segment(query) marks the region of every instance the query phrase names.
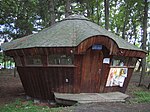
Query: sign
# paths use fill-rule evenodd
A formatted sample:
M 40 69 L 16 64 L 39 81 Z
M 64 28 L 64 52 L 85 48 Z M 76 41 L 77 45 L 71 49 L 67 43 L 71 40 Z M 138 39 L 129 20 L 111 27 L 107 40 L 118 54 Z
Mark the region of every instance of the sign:
M 110 63 L 110 58 L 104 58 L 103 61 L 103 63 L 108 64 Z
M 111 68 L 109 72 L 109 74 L 107 80 L 106 86 L 118 86 L 123 87 L 124 82 L 126 77 L 127 77 L 127 74 L 128 68 Z
M 102 50 L 102 45 L 98 44 L 96 44 L 92 46 L 92 50 Z

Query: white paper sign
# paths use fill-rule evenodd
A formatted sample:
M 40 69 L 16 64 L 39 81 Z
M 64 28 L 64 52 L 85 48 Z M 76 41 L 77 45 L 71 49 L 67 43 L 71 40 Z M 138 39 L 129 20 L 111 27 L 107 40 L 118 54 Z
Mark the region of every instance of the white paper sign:
M 109 64 L 110 62 L 110 58 L 104 58 L 103 61 L 103 63 Z
M 124 82 L 126 77 L 127 77 L 128 72 L 128 68 L 111 68 L 109 72 L 109 74 L 107 80 L 106 86 L 118 86 L 123 87 Z

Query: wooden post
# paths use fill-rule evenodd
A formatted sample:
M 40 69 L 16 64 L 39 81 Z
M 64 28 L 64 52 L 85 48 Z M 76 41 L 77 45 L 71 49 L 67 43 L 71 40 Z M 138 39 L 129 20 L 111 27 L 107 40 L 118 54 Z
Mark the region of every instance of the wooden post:
M 14 71 L 14 77 L 16 77 L 16 70 L 17 70 L 15 66 Z
M 149 82 L 148 89 L 150 89 L 150 84 Z

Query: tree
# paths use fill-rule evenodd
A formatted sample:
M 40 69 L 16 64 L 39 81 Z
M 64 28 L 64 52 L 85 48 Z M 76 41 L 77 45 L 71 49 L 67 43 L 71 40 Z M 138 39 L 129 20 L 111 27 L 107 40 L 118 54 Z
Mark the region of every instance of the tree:
M 126 25 L 128 21 L 129 13 L 129 5 L 128 0 L 127 0 L 126 5 L 124 11 L 125 12 L 124 15 L 125 13 L 123 26 L 122 33 L 122 38 L 125 39 Z
M 3 26 L 1 31 L 0 34 L 4 36 L 1 38 L 5 38 L 7 37 L 16 39 L 30 34 L 35 30 L 34 28 L 34 24 L 37 16 L 36 9 L 36 0 L 23 1 L 13 0 L 4 0 L 0 1 L 0 26 Z
M 66 0 L 65 15 L 65 17 L 69 17 L 67 16 L 71 15 L 72 11 L 71 10 L 71 0 Z
M 54 4 L 54 0 L 49 0 L 49 6 L 50 18 L 50 25 L 53 25 L 55 22 L 56 17 L 55 16 L 55 11 L 54 6 L 55 8 Z
M 143 10 L 145 5 L 144 4 L 144 0 L 22 0 L 0 0 L 0 38 L 2 41 L 20 38 L 24 36 L 28 35 L 32 33 L 36 33 L 45 28 L 55 23 L 55 21 L 59 21 L 71 14 L 81 14 L 85 16 L 91 20 L 92 21 L 107 29 L 111 30 L 111 32 L 115 33 L 129 42 L 140 47 L 140 46 L 142 42 L 142 49 L 146 49 L 145 45 L 149 43 L 144 43 L 146 38 L 145 36 L 146 34 L 144 28 L 147 21 L 142 22 L 144 16 Z M 143 47 L 143 43 L 145 44 Z M 111 23 L 111 25 L 108 24 Z M 143 40 L 140 39 L 142 38 Z M 149 61 L 149 56 L 148 59 Z
M 144 12 L 143 25 L 143 34 L 142 45 L 142 49 L 146 51 L 146 47 L 147 35 L 147 25 L 148 11 L 148 0 L 144 0 L 144 6 L 145 4 L 144 8 Z M 142 59 L 142 69 L 139 83 L 139 86 L 142 85 L 143 82 L 141 82 L 145 79 L 144 78 L 146 71 L 146 57 Z
M 109 0 L 104 0 L 105 12 L 105 29 L 107 29 L 108 31 L 109 27 Z

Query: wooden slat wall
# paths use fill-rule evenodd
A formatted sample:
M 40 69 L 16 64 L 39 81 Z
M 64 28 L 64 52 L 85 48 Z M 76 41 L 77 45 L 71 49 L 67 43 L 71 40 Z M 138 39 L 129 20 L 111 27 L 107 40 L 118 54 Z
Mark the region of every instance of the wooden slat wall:
M 114 55 L 118 56 L 133 57 L 143 58 L 145 56 L 145 52 L 120 49 L 118 47 L 114 41 L 107 37 L 101 36 L 94 36 L 96 37 L 92 37 L 85 40 L 76 47 L 61 47 L 55 48 L 30 48 L 14 50 L 6 51 L 5 53 L 10 56 L 16 57 L 20 57 L 21 63 L 22 61 L 22 66 L 18 66 L 18 71 L 24 88 L 26 92 L 29 96 L 41 99 L 54 99 L 54 97 L 53 92 L 68 93 L 92 92 L 107 92 L 118 91 L 125 92 L 127 88 L 129 82 L 133 71 L 133 68 L 129 68 L 128 71 L 128 76 L 125 81 L 123 87 L 105 87 L 110 68 L 110 64 L 103 64 L 103 58 L 110 58 Z M 59 66 L 49 66 L 48 63 L 48 55 L 50 55 L 51 54 L 70 54 L 74 56 L 74 66 L 67 67 Z M 39 66 L 27 66 L 25 60 L 25 58 L 30 55 L 41 55 L 41 60 L 42 58 L 43 65 Z M 100 60 L 94 53 L 90 52 L 89 54 L 90 55 L 85 58 L 88 49 L 95 44 L 100 44 L 104 46 L 102 52 L 100 51 L 102 53 L 102 57 Z M 93 69 L 90 72 L 94 75 L 88 76 L 87 76 L 88 72 L 86 65 L 90 65 L 89 69 Z M 98 79 L 97 75 L 98 76 L 97 72 L 98 70 L 97 66 L 101 66 L 102 68 L 101 73 Z M 87 77 L 92 81 L 91 85 L 86 86 L 84 83 L 86 83 Z M 98 64 L 94 64 L 98 61 L 103 65 Z M 90 60 L 92 56 L 93 60 Z
M 17 55 L 21 56 L 32 55 L 40 55 L 57 54 L 62 54 L 60 53 L 70 54 L 72 52 L 74 54 L 81 54 L 86 52 L 86 50 L 94 44 L 101 44 L 105 46 L 110 52 L 110 55 L 126 56 L 130 57 L 143 58 L 146 56 L 146 52 L 142 51 L 138 51 L 123 49 L 119 49 L 115 42 L 107 37 L 101 36 L 94 36 L 96 37 L 92 37 L 85 40 L 76 47 L 66 47 L 50 48 L 29 48 L 14 50 L 5 51 L 6 55 L 13 57 L 17 56 Z M 99 37 L 101 38 L 96 38 Z
M 82 65 L 83 59 L 83 55 L 75 55 L 74 60 L 75 58 L 74 63 L 76 67 L 74 70 L 74 91 L 73 89 L 74 93 L 80 93 L 81 91 L 81 85 L 82 79 L 81 81 L 82 73 Z
M 119 56 L 131 57 L 144 58 L 146 55 L 146 53 L 141 51 L 128 50 L 120 49 L 117 54 Z
M 121 92 L 125 93 L 126 90 L 130 81 L 132 74 L 134 70 L 134 68 L 128 68 L 128 74 L 126 79 L 125 80 L 123 88 L 122 87 Z
M 102 73 L 100 81 L 101 79 L 100 83 L 101 81 L 100 86 L 100 92 L 104 92 L 105 87 L 107 79 L 109 72 L 109 68 L 110 70 L 109 65 L 110 64 L 103 64 L 102 69 Z
M 102 63 L 103 55 L 102 51 L 94 50 L 93 51 L 90 47 L 86 53 L 86 55 L 85 53 L 83 57 L 82 68 L 81 83 L 81 92 L 82 92 L 85 93 L 83 92 L 90 93 L 99 92 L 100 83 L 101 75 L 101 71 Z
M 73 89 L 74 79 L 74 68 L 70 67 L 64 68 L 66 67 L 18 67 L 18 71 L 24 88 L 26 92 L 29 96 L 41 99 L 53 99 L 53 92 L 70 93 L 74 93 Z M 68 82 L 66 82 L 66 79 L 68 79 Z
M 27 55 L 42 55 L 57 54 L 71 54 L 71 50 L 74 54 L 75 52 L 74 53 L 75 49 L 74 47 L 59 47 L 57 48 L 29 48 L 23 49 L 24 54 Z M 18 54 L 21 50 L 17 50 Z
M 85 40 L 83 42 L 78 45 L 77 50 L 77 51 L 79 54 L 82 53 L 86 52 L 86 50 L 90 47 L 95 44 L 99 44 L 103 45 L 110 51 L 110 55 L 126 56 L 131 57 L 144 58 L 146 56 L 146 52 L 142 51 L 137 51 L 125 49 L 118 48 L 117 44 L 111 39 L 107 37 L 103 36 L 94 36 L 96 37 L 92 37 Z
M 118 51 L 118 47 L 116 43 L 111 39 L 107 37 L 103 36 L 94 36 L 96 37 L 92 37 L 85 40 L 81 43 L 78 45 L 77 50 L 78 53 L 82 53 L 86 52 L 86 50 L 90 47 L 95 44 L 99 44 L 103 45 L 108 49 L 109 49 L 111 54 L 116 54 Z

